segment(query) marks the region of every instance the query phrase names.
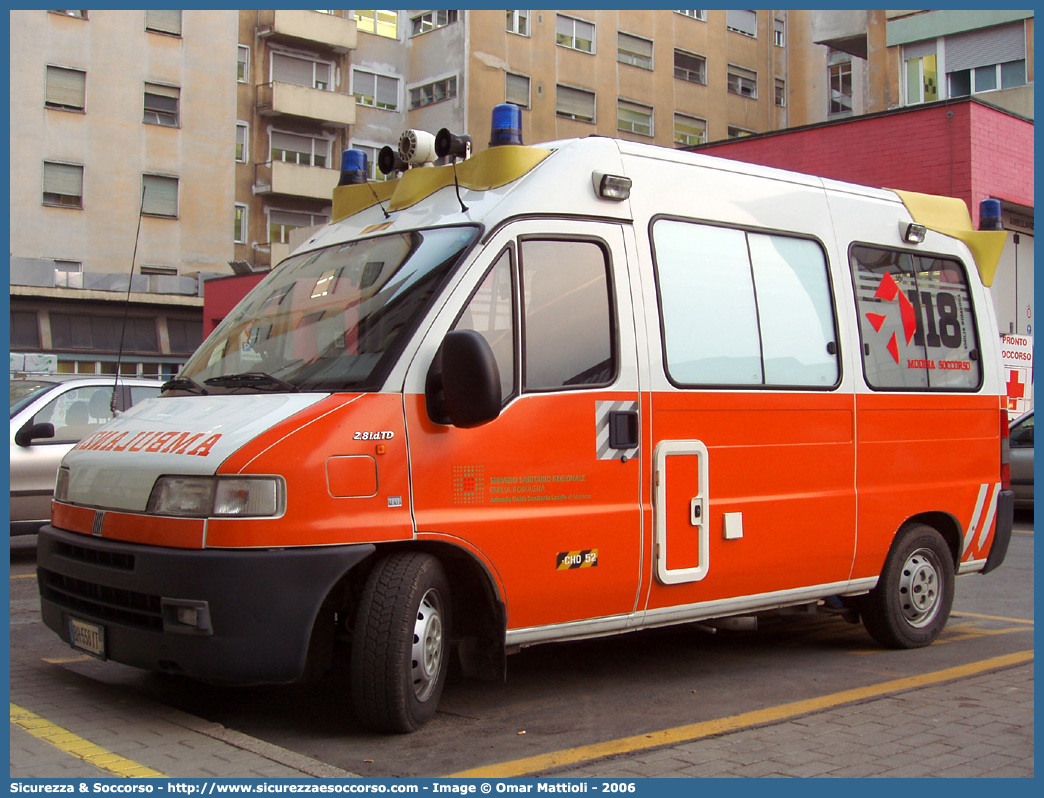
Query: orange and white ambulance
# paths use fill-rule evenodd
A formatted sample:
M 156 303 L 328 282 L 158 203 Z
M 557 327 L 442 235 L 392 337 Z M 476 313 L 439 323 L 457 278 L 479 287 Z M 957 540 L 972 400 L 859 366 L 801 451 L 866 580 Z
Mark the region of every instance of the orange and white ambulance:
M 1002 564 L 1011 533 L 1013 502 L 1006 475 L 1007 422 L 997 326 L 987 288 L 1005 233 L 975 230 L 962 201 L 869 188 L 630 142 L 595 137 L 524 147 L 509 108 L 497 107 L 491 147 L 442 167 L 420 163 L 462 151 L 458 137 L 409 132 L 381 168 L 406 169 L 395 181 L 365 182 L 357 153 L 348 150 L 331 222 L 256 286 L 203 344 L 162 395 L 132 408 L 70 451 L 60 470 L 50 525 L 39 534 L 39 579 L 44 622 L 74 647 L 120 663 L 230 684 L 289 682 L 323 667 L 338 646 L 350 646 L 351 693 L 359 718 L 375 729 L 409 732 L 433 716 L 453 651 L 466 674 L 504 678 L 506 654 L 525 646 L 809 605 L 861 616 L 870 634 L 885 647 L 916 648 L 936 640 L 949 616 L 956 574 L 987 572 Z

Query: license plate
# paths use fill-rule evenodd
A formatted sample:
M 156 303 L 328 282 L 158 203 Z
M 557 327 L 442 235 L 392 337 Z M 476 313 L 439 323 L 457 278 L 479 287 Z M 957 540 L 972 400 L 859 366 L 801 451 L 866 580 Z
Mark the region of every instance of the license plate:
M 99 658 L 105 659 L 105 631 L 103 626 L 73 618 L 69 618 L 69 636 L 70 644 L 75 648 Z

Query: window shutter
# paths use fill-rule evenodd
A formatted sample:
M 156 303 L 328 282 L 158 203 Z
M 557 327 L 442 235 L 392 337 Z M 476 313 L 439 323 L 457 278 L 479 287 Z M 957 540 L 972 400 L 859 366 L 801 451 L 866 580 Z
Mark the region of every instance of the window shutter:
M 273 55 L 272 66 L 272 81 L 290 83 L 303 86 L 312 87 L 314 79 L 313 62 L 302 59 L 286 56 L 278 53 Z
M 1022 22 L 949 36 L 945 38 L 946 72 L 952 72 L 1024 59 L 1026 52 L 1024 27 Z
M 910 60 L 930 56 L 936 54 L 936 39 L 930 39 L 912 43 L 903 46 L 904 60 Z
M 312 151 L 312 140 L 304 136 L 278 132 L 272 132 L 271 146 L 273 150 L 277 149 L 306 154 L 310 156 Z
M 556 113 L 586 120 L 594 120 L 595 97 L 593 93 L 564 86 L 557 86 L 556 95 Z
M 527 76 L 510 73 L 506 73 L 506 102 L 515 104 L 521 107 L 528 108 L 530 100 L 529 94 L 530 88 L 530 80 Z
M 182 10 L 146 10 L 146 29 L 177 35 L 181 36 L 182 31 Z
M 54 163 L 44 163 L 44 193 L 79 197 L 82 196 L 83 166 Z
M 398 81 L 394 78 L 383 76 L 376 76 L 376 101 L 379 107 L 398 108 Z
M 726 10 L 726 23 L 728 28 L 753 37 L 757 36 L 757 20 L 756 11 L 752 10 Z
M 143 175 L 143 185 L 145 192 L 142 209 L 143 214 L 166 216 L 177 216 L 178 202 L 178 182 L 177 178 L 149 175 Z
M 80 109 L 84 108 L 85 86 L 85 72 L 48 65 L 46 73 L 46 86 L 45 103 L 51 105 Z

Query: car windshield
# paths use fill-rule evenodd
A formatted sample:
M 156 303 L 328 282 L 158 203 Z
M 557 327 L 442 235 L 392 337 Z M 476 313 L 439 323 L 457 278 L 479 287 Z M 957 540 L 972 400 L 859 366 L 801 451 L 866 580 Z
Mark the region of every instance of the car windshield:
M 214 393 L 243 391 L 364 390 L 375 389 L 419 320 L 428 304 L 480 231 L 470 226 L 414 231 L 339 244 L 289 258 L 252 290 L 197 350 L 168 389 Z
M 12 418 L 23 408 L 39 396 L 56 387 L 57 383 L 43 380 L 26 379 L 10 380 L 11 417 Z

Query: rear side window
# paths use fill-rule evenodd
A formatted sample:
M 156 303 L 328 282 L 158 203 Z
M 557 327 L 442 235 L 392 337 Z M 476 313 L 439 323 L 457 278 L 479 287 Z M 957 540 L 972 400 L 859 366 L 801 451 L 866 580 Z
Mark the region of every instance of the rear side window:
M 652 227 L 658 291 L 662 316 L 666 371 L 673 382 L 686 387 L 711 385 L 831 388 L 839 382 L 835 319 L 825 256 L 817 242 L 793 237 L 765 234 L 661 218 Z
M 908 390 L 976 390 L 981 384 L 981 361 L 966 271 L 961 263 L 953 259 L 859 245 L 851 247 L 850 260 L 855 286 L 866 381 L 872 388 Z

